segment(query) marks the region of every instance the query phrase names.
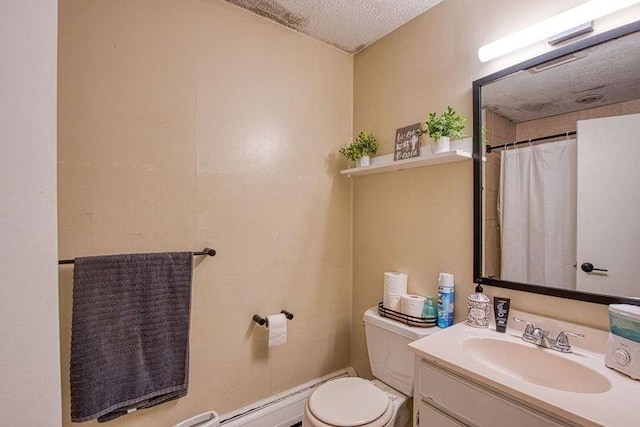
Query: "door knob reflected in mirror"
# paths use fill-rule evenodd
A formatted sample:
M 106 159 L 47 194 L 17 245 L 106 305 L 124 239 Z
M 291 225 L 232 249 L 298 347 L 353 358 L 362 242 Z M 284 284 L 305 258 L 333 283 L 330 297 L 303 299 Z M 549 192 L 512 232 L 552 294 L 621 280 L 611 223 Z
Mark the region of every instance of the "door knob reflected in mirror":
M 608 272 L 608 270 L 607 269 L 595 268 L 593 265 L 593 264 L 586 262 L 588 263 L 583 263 L 581 266 L 582 271 L 587 272 L 585 273 L 590 273 L 594 271 L 603 272 Z

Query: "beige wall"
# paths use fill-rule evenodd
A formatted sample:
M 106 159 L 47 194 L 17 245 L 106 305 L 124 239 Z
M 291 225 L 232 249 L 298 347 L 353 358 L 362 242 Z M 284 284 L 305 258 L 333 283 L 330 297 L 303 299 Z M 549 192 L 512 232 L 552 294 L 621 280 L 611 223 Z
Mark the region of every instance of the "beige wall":
M 190 395 L 186 398 L 113 421 L 112 426 L 163 426 L 211 408 L 224 412 L 352 363 L 362 375 L 370 376 L 361 324 L 362 311 L 380 301 L 383 271 L 402 270 L 410 274 L 410 291 L 434 295 L 438 270 L 457 274 L 457 321 L 466 316 L 465 297 L 472 292 L 472 170 L 470 161 L 401 172 L 348 179 L 337 175 L 345 163 L 335 157 L 335 149 L 363 129 L 374 132 L 382 142 L 382 153 L 390 153 L 396 128 L 424 120 L 429 111 L 440 111 L 450 104 L 471 120 L 471 81 L 550 49 L 544 42 L 484 65 L 475 58 L 478 46 L 581 3 L 577 0 L 534 2 L 527 0 L 448 0 L 355 56 L 348 55 L 217 0 L 62 0 L 60 5 L 59 156 L 59 220 L 60 256 L 64 258 L 92 254 L 195 249 L 209 245 L 220 251 L 217 257 L 197 261 L 192 319 Z M 607 311 L 601 306 L 499 289 L 487 289 L 488 293 L 513 297 L 513 307 L 603 327 Z M 60 294 L 64 424 L 69 425 L 68 374 L 72 268 L 60 268 Z M 283 307 L 295 313 L 287 345 L 267 351 L 265 330 L 253 328 L 251 315 L 275 313 Z M 598 32 L 629 21 L 639 6 L 598 22 Z M 353 206 L 353 261 L 352 254 L 351 202 Z
M 110 426 L 166 426 L 208 409 L 226 412 L 348 365 L 350 358 L 351 303 L 351 182 L 337 173 L 344 165 L 335 156 L 337 147 L 352 139 L 353 60 L 352 56 L 218 0 L 61 0 L 60 5 L 59 186 L 60 256 L 64 258 L 97 254 L 216 248 L 217 257 L 196 260 L 192 307 L 190 388 L 188 397 L 111 421 Z M 64 425 L 70 425 L 68 379 L 72 267 L 63 267 L 60 276 L 60 290 Z M 275 314 L 283 308 L 294 313 L 286 345 L 268 350 L 265 330 L 251 322 L 252 314 Z
M 56 205 L 56 108 L 57 0 L 9 0 L 0 2 L 0 166 L 0 327 L 0 424 L 7 426 L 35 425 L 51 427 L 61 426 L 58 320 Z
M 477 50 L 480 46 L 579 4 L 578 0 L 563 0 L 552 2 L 534 2 L 526 0 L 447 0 L 356 55 L 354 75 L 354 132 L 365 130 L 375 133 L 381 139 L 381 153 L 391 153 L 396 128 L 426 119 L 428 111 L 441 111 L 449 104 L 469 119 L 467 133 L 471 134 L 472 99 L 471 84 L 474 80 L 552 49 L 543 42 L 483 65 L 477 58 Z M 354 288 L 352 350 L 352 364 L 361 374 L 369 375 L 364 335 L 360 320 L 365 309 L 382 299 L 383 271 L 398 270 L 409 273 L 409 291 L 427 295 L 436 293 L 438 271 L 450 271 L 456 275 L 456 321 L 466 318 L 466 297 L 473 292 L 472 275 L 473 212 L 471 161 L 415 170 L 355 178 L 354 190 Z M 608 326 L 605 306 L 487 287 L 487 294 L 510 296 L 514 308 L 581 322 L 604 328 Z M 596 29 L 600 32 L 637 19 L 640 9 L 636 6 L 596 22 Z

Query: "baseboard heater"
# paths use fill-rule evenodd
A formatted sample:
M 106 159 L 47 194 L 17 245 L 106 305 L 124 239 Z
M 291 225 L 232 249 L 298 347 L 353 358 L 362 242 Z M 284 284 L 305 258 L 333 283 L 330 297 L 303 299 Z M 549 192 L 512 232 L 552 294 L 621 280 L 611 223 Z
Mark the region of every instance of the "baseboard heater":
M 306 400 L 317 387 L 326 382 L 340 377 L 354 377 L 358 375 L 351 367 L 335 372 L 286 391 L 256 402 L 229 413 L 220 415 L 219 427 L 296 427 L 301 425 Z

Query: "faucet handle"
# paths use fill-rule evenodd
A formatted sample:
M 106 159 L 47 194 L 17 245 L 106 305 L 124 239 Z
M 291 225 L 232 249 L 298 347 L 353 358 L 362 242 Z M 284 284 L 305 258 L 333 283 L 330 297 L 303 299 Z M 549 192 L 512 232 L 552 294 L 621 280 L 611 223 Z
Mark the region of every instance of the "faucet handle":
M 541 328 L 535 327 L 532 332 L 532 335 L 542 338 L 547 338 L 548 336 L 549 331 Z
M 532 334 L 535 328 L 532 322 L 522 319 L 519 318 L 514 316 L 513 319 L 514 320 L 519 322 L 526 323 L 526 325 L 524 333 L 530 335 Z
M 568 353 L 572 352 L 572 348 L 569 342 L 568 337 L 569 336 L 584 338 L 585 336 L 584 334 L 580 334 L 567 331 L 561 331 L 558 335 L 555 341 L 552 345 L 553 349 L 561 352 Z

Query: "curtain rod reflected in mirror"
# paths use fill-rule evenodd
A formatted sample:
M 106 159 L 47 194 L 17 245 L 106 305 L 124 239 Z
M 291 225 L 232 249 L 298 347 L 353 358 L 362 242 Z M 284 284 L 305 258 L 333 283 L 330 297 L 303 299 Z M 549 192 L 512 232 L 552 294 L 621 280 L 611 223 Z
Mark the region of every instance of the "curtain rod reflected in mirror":
M 627 303 L 640 305 L 640 284 L 636 284 L 640 269 L 640 224 L 624 218 L 624 212 L 635 208 L 640 215 L 640 188 L 634 188 L 640 177 L 636 167 L 623 167 L 640 157 L 638 138 L 640 134 L 640 87 L 637 76 L 640 65 L 640 20 L 620 28 L 571 44 L 473 82 L 474 120 L 474 279 L 477 283 L 597 303 Z M 590 213 L 604 210 L 606 221 L 613 220 L 612 227 Z M 597 241 L 601 254 L 589 248 L 589 241 Z M 579 267 L 589 263 L 594 267 L 589 272 Z M 614 246 L 621 246 L 621 253 L 614 253 Z M 577 130 L 577 135 L 568 137 L 567 132 Z M 531 175 L 520 174 L 522 170 L 532 171 Z M 614 180 L 614 184 L 606 184 L 607 179 Z

